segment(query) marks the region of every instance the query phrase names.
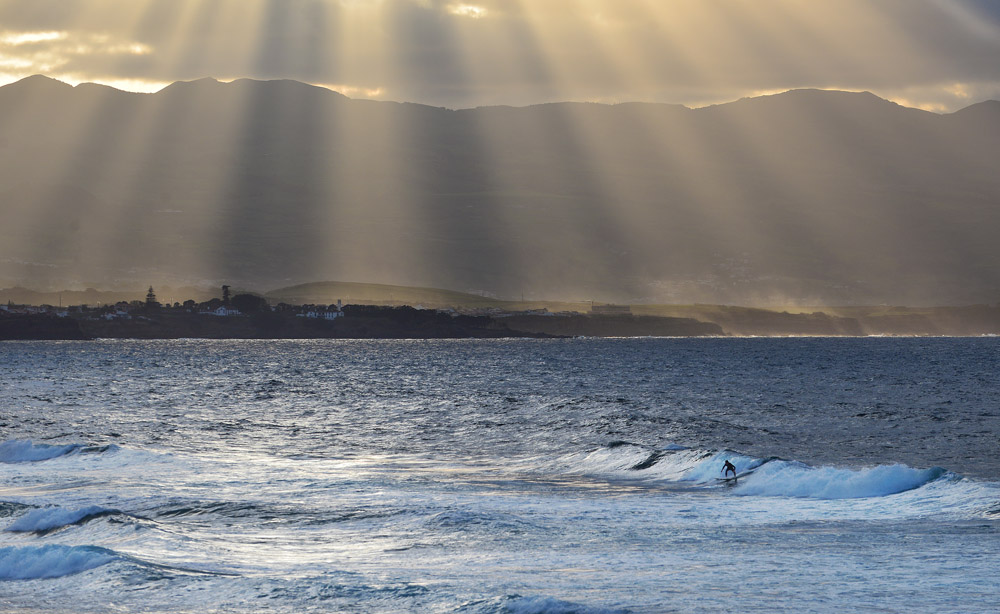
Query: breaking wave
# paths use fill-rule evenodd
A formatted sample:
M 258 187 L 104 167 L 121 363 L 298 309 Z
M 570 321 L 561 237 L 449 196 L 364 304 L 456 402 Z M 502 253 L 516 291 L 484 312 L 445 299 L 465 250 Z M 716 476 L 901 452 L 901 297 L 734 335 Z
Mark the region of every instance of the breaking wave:
M 62 577 L 86 571 L 107 564 L 120 558 L 118 554 L 110 550 L 94 546 L 79 546 L 47 545 L 36 547 L 10 547 L 0 548 L 0 580 L 19 580 Z
M 768 464 L 749 476 L 738 488 L 737 493 L 746 495 L 775 496 L 834 499 L 882 497 L 920 488 L 945 476 L 948 472 L 944 468 L 916 469 L 901 464 L 887 465 L 858 470 L 843 469 L 831 467 L 811 467 L 797 463 L 782 462 Z
M 899 464 L 853 469 L 824 466 L 814 467 L 801 462 L 782 459 L 776 457 L 758 458 L 726 450 L 717 452 L 671 446 L 665 449 L 654 449 L 636 444 L 617 442 L 583 454 L 564 456 L 560 461 L 569 472 L 617 478 L 673 482 L 710 487 L 722 486 L 722 466 L 727 461 L 733 463 L 740 478 L 734 485 L 732 492 L 739 495 L 770 496 L 827 499 L 841 499 L 882 497 L 916 489 L 948 476 L 957 477 L 941 467 L 918 469 Z
M 9 547 L 0 548 L 0 581 L 9 580 L 24 580 L 58 578 L 84 572 L 114 562 L 121 562 L 136 570 L 143 571 L 153 577 L 162 578 L 164 574 L 172 576 L 198 576 L 231 577 L 237 575 L 226 571 L 192 568 L 174 565 L 166 565 L 144 560 L 108 549 L 91 545 L 70 546 L 53 544 L 41 546 Z
M 59 528 L 76 524 L 81 524 L 99 517 L 120 513 L 118 510 L 109 509 L 98 506 L 89 506 L 84 508 L 74 509 L 69 509 L 57 507 L 50 507 L 35 509 L 20 517 L 3 530 L 9 532 L 48 532 Z
M 89 446 L 82 444 L 67 444 L 61 445 L 39 444 L 34 443 L 30 440 L 11 440 L 0 443 L 0 463 L 19 463 L 44 461 L 77 453 L 99 453 L 116 450 L 117 446 Z

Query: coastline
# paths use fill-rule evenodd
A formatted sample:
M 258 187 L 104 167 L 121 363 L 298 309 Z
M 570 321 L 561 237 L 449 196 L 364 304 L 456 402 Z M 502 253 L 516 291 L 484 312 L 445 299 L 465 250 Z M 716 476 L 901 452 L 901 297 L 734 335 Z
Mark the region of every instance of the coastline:
M 332 320 L 295 317 L 287 314 L 269 312 L 223 317 L 186 312 L 154 311 L 126 319 L 106 319 L 40 314 L 5 314 L 0 317 L 0 340 L 174 339 L 436 339 L 459 338 L 527 338 L 667 336 L 674 337 L 723 336 L 722 327 L 688 318 L 655 317 L 533 316 L 506 317 L 457 315 L 441 311 L 416 309 L 407 307 L 383 308 L 366 307 Z
M 410 307 L 381 307 L 365 306 L 352 311 L 348 305 L 348 315 L 331 320 L 297 317 L 289 314 L 266 312 L 224 317 L 174 310 L 157 310 L 126 318 L 103 319 L 71 314 L 16 314 L 0 312 L 0 340 L 187 339 L 406 339 L 630 337 L 821 338 L 936 337 L 1000 337 L 1000 320 L 954 318 L 949 324 L 908 321 L 907 326 L 899 326 L 896 320 L 858 322 L 852 319 L 812 314 L 771 313 L 765 326 L 752 318 L 733 318 L 730 311 L 728 320 L 710 321 L 698 318 L 644 315 L 527 315 L 523 314 L 463 315 L 438 310 L 421 310 Z

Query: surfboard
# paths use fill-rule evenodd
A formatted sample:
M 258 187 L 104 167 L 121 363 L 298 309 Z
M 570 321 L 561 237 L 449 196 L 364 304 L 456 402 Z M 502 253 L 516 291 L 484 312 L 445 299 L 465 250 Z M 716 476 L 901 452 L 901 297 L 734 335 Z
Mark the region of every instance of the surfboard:
M 748 470 L 733 476 L 716 478 L 717 481 L 723 483 L 730 485 L 734 484 L 741 478 L 751 475 L 755 470 Z

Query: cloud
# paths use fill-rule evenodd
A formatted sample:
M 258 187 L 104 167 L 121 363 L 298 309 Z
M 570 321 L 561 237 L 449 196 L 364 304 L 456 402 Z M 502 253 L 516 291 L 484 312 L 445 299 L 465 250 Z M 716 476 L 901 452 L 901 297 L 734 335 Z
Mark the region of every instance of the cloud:
M 64 39 L 66 36 L 66 32 L 52 31 L 45 32 L 0 32 L 0 45 L 8 47 L 17 47 Z
M 74 75 L 94 76 L 102 71 L 114 74 L 117 68 L 132 58 L 152 55 L 153 49 L 148 45 L 131 40 L 119 39 L 104 33 L 80 31 L 34 31 L 0 30 L 0 70 L 8 75 L 8 81 L 18 77 L 37 73 L 58 75 L 71 82 Z
M 481 6 L 466 4 L 453 4 L 448 7 L 449 12 L 454 15 L 476 19 L 484 18 L 489 15 L 489 10 Z
M 949 112 L 985 100 L 1000 100 L 1000 82 L 952 82 L 927 85 L 915 86 L 898 89 L 887 89 L 881 92 L 884 97 L 903 106 L 913 107 L 935 112 Z
M 754 92 L 806 87 L 864 90 L 950 109 L 996 91 L 1000 73 L 1000 3 L 986 0 L 521 0 L 65 0 L 0 0 L 0 70 L 12 76 L 43 72 L 51 76 L 156 83 L 204 77 L 292 78 L 309 82 L 343 84 L 343 89 L 394 99 L 457 107 L 490 104 L 525 104 L 555 100 L 699 102 L 729 100 Z M 947 92 L 962 83 L 970 98 Z

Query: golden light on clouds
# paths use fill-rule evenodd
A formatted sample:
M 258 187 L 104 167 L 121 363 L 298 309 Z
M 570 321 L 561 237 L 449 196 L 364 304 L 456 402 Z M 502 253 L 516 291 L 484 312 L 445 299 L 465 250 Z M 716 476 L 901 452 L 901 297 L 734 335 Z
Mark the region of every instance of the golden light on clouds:
M 325 83 L 314 83 L 314 85 L 328 89 L 342 94 L 351 98 L 379 99 L 386 95 L 386 90 L 382 87 L 369 87 L 356 85 Z
M 36 0 L 0 0 L 0 71 L 5 81 L 40 73 L 69 81 L 92 80 L 149 91 L 158 84 L 208 77 L 287 79 L 331 86 L 348 95 L 461 108 L 488 105 L 523 105 L 562 100 L 614 102 L 638 101 L 676 103 L 693 106 L 797 88 L 837 88 L 914 101 L 918 106 L 955 109 L 983 97 L 1000 97 L 1000 6 L 977 0 L 812 0 L 295 0 Z M 969 95 L 943 89 L 945 84 L 962 84 Z
M 135 79 L 104 78 L 100 77 L 79 76 L 68 75 L 60 80 L 75 86 L 84 83 L 94 83 L 125 91 L 139 93 L 155 93 L 170 85 L 170 82 L 164 81 L 159 81 Z
M 974 85 L 963 83 L 950 83 L 940 85 L 930 91 L 924 90 L 914 92 L 896 93 L 890 93 L 886 95 L 887 99 L 900 105 L 937 113 L 946 113 L 952 110 L 952 104 L 945 103 L 944 100 L 969 102 L 975 89 Z M 936 96 L 933 90 L 937 91 Z
M 0 33 L 0 46 L 20 46 L 35 43 L 59 40 L 67 38 L 67 33 L 58 31 L 51 31 L 47 32 L 4 32 Z
M 453 4 L 448 7 L 449 13 L 459 16 L 477 19 L 486 17 L 490 12 L 484 7 L 466 4 Z
M 99 56 L 108 57 L 147 56 L 155 52 L 152 46 L 137 41 L 118 38 L 110 34 L 102 32 L 56 31 L 15 31 L 7 30 L 0 33 L 0 84 L 13 82 L 31 74 L 45 74 L 58 76 L 62 81 L 72 84 L 91 82 L 106 84 L 120 89 L 149 92 L 160 89 L 170 82 L 133 78 L 126 78 L 90 72 L 72 66 Z
M 792 117 L 796 134 L 771 132 L 762 121 L 736 121 L 723 109 L 694 112 L 658 105 L 542 105 L 551 102 L 673 103 L 696 107 L 805 88 L 868 91 L 907 106 L 942 112 L 1000 96 L 1000 38 L 983 35 L 997 30 L 971 3 L 958 9 L 928 0 L 527 0 L 0 0 L 0 85 L 41 72 L 71 85 L 93 82 L 144 94 L 177 84 L 162 96 L 96 96 L 97 88 L 68 89 L 39 78 L 13 91 L 57 92 L 84 102 L 77 114 L 60 125 L 66 146 L 45 165 L 49 190 L 23 211 L 24 228 L 39 228 L 69 192 L 83 227 L 94 226 L 95 241 L 73 233 L 67 252 L 90 261 L 95 270 L 112 270 L 139 235 L 157 240 L 160 224 L 190 224 L 163 260 L 187 259 L 190 269 L 219 280 L 240 272 L 242 253 L 218 251 L 242 228 L 262 229 L 260 251 L 294 235 L 301 266 L 322 268 L 349 258 L 364 263 L 365 276 L 389 282 L 405 266 L 407 283 L 434 285 L 414 274 L 456 268 L 455 254 L 473 253 L 484 244 L 521 270 L 545 268 L 553 279 L 568 277 L 581 263 L 574 257 L 548 259 L 529 236 L 505 237 L 529 214 L 554 224 L 551 239 L 571 253 L 575 238 L 599 228 L 583 266 L 641 269 L 638 254 L 656 252 L 666 230 L 678 242 L 688 238 L 669 224 L 693 220 L 733 253 L 766 247 L 767 226 L 753 206 L 764 198 L 791 228 L 832 227 L 845 222 L 799 211 L 795 204 L 823 197 L 837 171 L 864 178 L 880 171 L 860 163 L 840 129 L 820 134 L 806 117 Z M 787 171 L 787 154 L 807 142 L 819 144 L 831 164 L 810 175 Z M 534 108 L 457 111 L 414 105 L 350 103 L 303 83 L 333 90 L 351 98 L 412 102 L 453 109 L 503 105 Z M 713 117 L 709 138 L 688 117 Z M 728 179 L 748 166 L 751 188 Z M 386 241 L 352 243 L 362 230 Z M 24 241 L 41 262 L 48 246 Z M 673 216 L 663 224 L 649 223 L 665 206 Z M 75 194 L 78 185 L 94 186 L 94 194 Z M 458 126 L 444 138 L 435 132 L 442 126 Z M 183 180 L 205 169 L 202 182 Z
M 965 84 L 957 83 L 946 88 L 946 90 L 957 98 L 968 99 L 970 96 L 967 86 Z

